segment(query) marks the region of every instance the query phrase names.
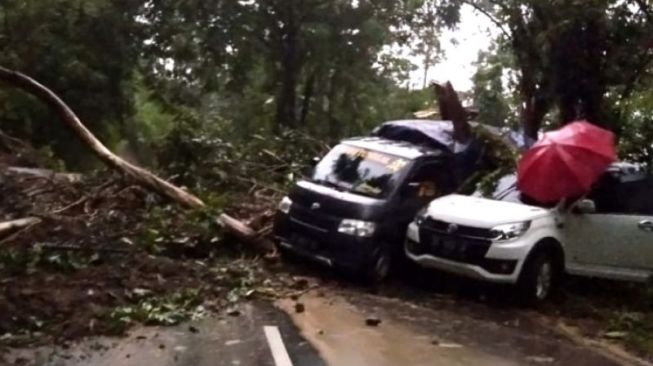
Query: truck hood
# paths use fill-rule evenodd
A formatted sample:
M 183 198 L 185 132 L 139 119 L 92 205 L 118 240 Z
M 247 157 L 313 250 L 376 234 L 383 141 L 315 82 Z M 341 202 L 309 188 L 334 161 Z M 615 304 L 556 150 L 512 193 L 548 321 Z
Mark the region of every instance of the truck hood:
M 550 210 L 534 206 L 516 203 L 459 195 L 450 195 L 435 200 L 429 205 L 427 213 L 430 218 L 447 222 L 476 227 L 485 228 L 491 228 L 498 225 L 532 220 L 541 217 L 551 214 Z

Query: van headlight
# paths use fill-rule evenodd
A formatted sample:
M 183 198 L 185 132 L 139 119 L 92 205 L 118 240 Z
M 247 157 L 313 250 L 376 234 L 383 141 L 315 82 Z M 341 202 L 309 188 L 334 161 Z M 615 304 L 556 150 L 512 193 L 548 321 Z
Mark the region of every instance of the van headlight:
M 370 237 L 374 234 L 376 227 L 376 223 L 367 221 L 356 220 L 350 219 L 343 219 L 338 228 L 338 232 L 349 235 L 361 237 Z
M 507 241 L 515 239 L 520 237 L 527 232 L 531 225 L 531 221 L 527 221 L 525 222 L 513 223 L 500 225 L 496 226 L 490 230 L 494 241 Z
M 289 197 L 285 196 L 280 202 L 278 206 L 278 210 L 285 214 L 289 214 L 292 205 L 292 201 Z
M 428 207 L 425 207 L 417 212 L 414 222 L 419 226 L 423 224 L 427 217 L 427 211 Z

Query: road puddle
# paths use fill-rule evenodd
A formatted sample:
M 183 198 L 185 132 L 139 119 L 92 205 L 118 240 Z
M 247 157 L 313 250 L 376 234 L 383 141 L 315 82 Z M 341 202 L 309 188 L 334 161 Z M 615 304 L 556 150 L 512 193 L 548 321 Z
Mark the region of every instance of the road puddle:
M 331 298 L 321 297 L 314 294 L 307 294 L 299 300 L 304 306 L 304 311 L 296 312 L 296 302 L 288 299 L 279 301 L 277 305 L 289 314 L 303 335 L 318 351 L 329 366 L 359 366 L 371 365 L 380 366 L 411 365 L 490 365 L 517 365 L 513 362 L 493 355 L 487 354 L 446 339 L 438 339 L 436 335 L 420 334 L 388 317 L 380 317 L 381 323 L 376 326 L 367 325 L 366 321 L 374 314 L 367 314 L 341 298 Z

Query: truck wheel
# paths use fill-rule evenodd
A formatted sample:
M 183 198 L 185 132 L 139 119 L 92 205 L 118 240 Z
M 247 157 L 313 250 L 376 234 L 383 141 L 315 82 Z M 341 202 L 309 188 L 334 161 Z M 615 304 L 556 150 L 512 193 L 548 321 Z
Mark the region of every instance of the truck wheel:
M 379 283 L 384 281 L 389 276 L 392 263 L 392 256 L 390 250 L 385 246 L 381 246 L 377 252 L 374 256 L 372 262 L 364 271 L 364 278 L 366 282 L 373 283 Z
M 521 272 L 518 285 L 522 299 L 527 305 L 537 305 L 547 300 L 553 291 L 559 274 L 558 272 L 560 267 L 551 250 L 540 250 L 528 258 Z

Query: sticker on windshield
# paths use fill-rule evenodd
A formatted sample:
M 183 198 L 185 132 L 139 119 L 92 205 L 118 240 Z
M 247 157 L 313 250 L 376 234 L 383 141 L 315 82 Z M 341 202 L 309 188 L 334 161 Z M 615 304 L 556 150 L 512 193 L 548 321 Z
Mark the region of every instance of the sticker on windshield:
M 365 159 L 366 160 L 381 164 L 387 169 L 393 173 L 400 171 L 404 167 L 405 167 L 408 162 L 404 159 L 381 153 L 367 150 L 359 148 L 348 146 L 346 150 L 347 154 L 355 158 Z
M 388 170 L 392 171 L 393 173 L 396 172 L 400 171 L 407 163 L 407 161 L 406 160 L 397 158 L 394 161 L 387 165 Z

